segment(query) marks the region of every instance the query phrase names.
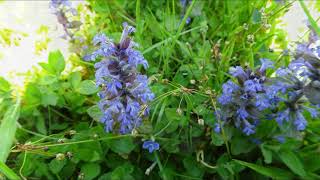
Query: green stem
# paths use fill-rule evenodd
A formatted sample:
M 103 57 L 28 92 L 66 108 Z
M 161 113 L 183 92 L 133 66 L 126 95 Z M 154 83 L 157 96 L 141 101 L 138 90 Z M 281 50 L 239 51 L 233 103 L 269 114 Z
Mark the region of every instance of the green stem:
M 165 172 L 163 171 L 163 167 L 161 163 L 160 159 L 158 155 L 158 152 L 156 151 L 152 154 L 154 154 L 155 158 L 161 173 L 162 173 L 163 177 L 164 180 L 165 180 L 169 179 L 167 178 Z
M 320 37 L 320 29 L 316 22 L 311 15 L 310 12 L 305 4 L 303 0 L 299 0 L 299 2 L 306 15 L 307 16 L 310 23 L 312 27 L 316 32 Z

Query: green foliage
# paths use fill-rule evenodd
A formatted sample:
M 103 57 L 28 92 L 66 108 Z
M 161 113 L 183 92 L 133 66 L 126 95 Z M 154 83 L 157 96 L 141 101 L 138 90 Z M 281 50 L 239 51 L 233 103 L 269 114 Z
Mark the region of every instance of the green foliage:
M 5 163 L 8 156 L 10 152 L 10 150 L 15 138 L 16 128 L 17 130 L 17 121 L 19 117 L 20 109 L 20 97 L 18 97 L 17 100 L 17 102 L 8 109 L 5 114 L 1 123 L 0 128 L 0 133 L 3 139 L 0 142 L 0 162 Z
M 319 132 L 320 125 L 318 121 L 310 122 L 307 130 L 297 139 L 290 139 L 281 144 L 270 135 L 275 127 L 272 121 L 267 121 L 254 137 L 243 136 L 236 128 L 224 128 L 221 134 L 214 133 L 212 129 L 216 119 L 214 113 L 217 95 L 221 90 L 222 84 L 229 78 L 227 73 L 230 66 L 240 65 L 257 66 L 260 58 L 268 58 L 277 62 L 276 67 L 284 65 L 290 60 L 280 52 L 268 48 L 273 42 L 281 49 L 287 49 L 286 33 L 278 28 L 279 18 L 287 11 L 292 2 L 282 4 L 265 1 L 191 1 L 184 11 L 179 1 L 131 1 L 127 0 L 113 1 L 99 1 L 89 0 L 87 5 L 80 4 L 77 8 L 83 23 L 74 36 L 83 38 L 70 40 L 71 57 L 65 58 L 59 50 L 50 53 L 47 62 L 39 63 L 40 67 L 27 77 L 21 101 L 20 125 L 16 132 L 18 110 L 12 111 L 19 106 L 13 104 L 11 91 L 14 86 L 0 77 L 0 111 L 1 123 L 0 134 L 6 130 L 11 137 L 0 142 L 0 152 L 5 152 L 4 159 L 10 154 L 7 161 L 8 167 L 0 163 L 0 171 L 9 178 L 16 179 L 14 172 L 24 178 L 53 179 L 97 179 L 102 180 L 169 179 L 318 179 L 320 171 L 318 152 Z M 150 87 L 157 97 L 150 105 L 150 117 L 143 119 L 143 125 L 130 135 L 107 134 L 99 120 L 102 115 L 97 105 L 99 99 L 96 94 L 99 90 L 94 83 L 94 63 L 82 61 L 82 56 L 94 49 L 91 43 L 92 37 L 100 31 L 117 40 L 120 38 L 121 24 L 125 21 L 136 27 L 135 40 L 150 66 L 148 70 L 140 70 L 150 78 Z M 142 140 L 155 139 L 160 145 L 160 151 L 152 154 L 142 148 Z M 19 143 L 12 147 L 14 136 Z M 41 28 L 38 33 L 46 33 L 46 28 Z M 188 25 L 185 21 L 189 16 L 192 20 Z M 256 138 L 263 140 L 262 144 L 255 142 Z M 7 143 L 4 149 L 1 143 Z

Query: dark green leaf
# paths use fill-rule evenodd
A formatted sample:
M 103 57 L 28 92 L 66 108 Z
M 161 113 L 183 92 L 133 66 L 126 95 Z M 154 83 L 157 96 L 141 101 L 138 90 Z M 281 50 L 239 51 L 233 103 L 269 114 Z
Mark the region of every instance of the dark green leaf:
M 270 167 L 266 167 L 250 163 L 244 161 L 236 160 L 234 158 L 234 161 L 255 171 L 266 176 L 277 179 L 292 179 L 293 177 L 293 175 L 291 173 L 281 169 L 277 168 Z
M 281 159 L 293 172 L 302 177 L 306 176 L 306 172 L 305 171 L 302 163 L 299 158 L 298 158 L 294 152 L 287 150 L 283 151 L 278 152 L 279 156 Z
M 81 169 L 81 173 L 84 173 L 85 180 L 89 180 L 93 179 L 98 176 L 101 170 L 99 164 L 93 163 L 89 163 L 82 165 Z

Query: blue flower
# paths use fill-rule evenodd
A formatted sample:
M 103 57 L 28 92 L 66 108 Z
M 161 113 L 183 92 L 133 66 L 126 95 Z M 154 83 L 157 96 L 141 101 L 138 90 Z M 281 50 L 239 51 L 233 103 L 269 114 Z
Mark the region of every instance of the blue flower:
M 229 94 L 223 94 L 218 98 L 218 102 L 223 105 L 224 105 L 228 104 L 232 102 L 232 96 Z
M 106 83 L 106 87 L 107 91 L 114 95 L 117 95 L 118 93 L 118 89 L 121 89 L 122 87 L 122 86 L 121 82 L 118 81 L 114 79 L 112 79 L 112 80 Z
M 307 122 L 305 118 L 304 117 L 301 112 L 297 111 L 295 115 L 295 119 L 294 124 L 295 125 L 297 130 L 300 131 L 305 129 L 307 124 Z
M 284 136 L 280 135 L 278 136 L 273 137 L 280 143 L 284 143 L 286 139 L 285 138 Z
M 263 88 L 261 84 L 259 83 L 257 79 L 253 79 L 255 80 L 248 80 L 244 82 L 244 85 L 245 91 L 250 92 L 254 92 L 252 93 L 258 92 L 263 90 Z
M 243 133 L 244 133 L 248 136 L 255 133 L 255 126 L 250 124 L 248 121 L 244 121 L 245 123 L 244 124 Z
M 312 118 L 317 118 L 319 115 L 319 113 L 317 109 L 315 108 L 311 108 L 304 106 L 304 107 L 310 114 Z
M 235 68 L 233 67 L 230 68 L 229 73 L 234 77 L 236 77 L 242 79 L 247 79 L 248 77 L 248 76 L 241 66 L 236 66 Z
M 257 95 L 256 96 L 256 101 L 255 106 L 256 104 L 257 109 L 261 111 L 266 109 L 270 107 L 271 105 L 269 99 L 266 98 L 265 94 L 259 94 Z
M 261 72 L 265 72 L 265 70 L 269 68 L 273 68 L 274 66 L 273 67 L 273 62 L 268 59 L 264 58 L 260 59 L 261 64 L 260 71 Z
M 149 152 L 150 153 L 155 152 L 153 151 L 159 150 L 160 146 L 159 143 L 156 142 L 151 140 L 146 140 L 148 141 L 144 141 L 143 144 L 143 149 L 147 149 Z
M 103 34 L 99 33 L 93 39 L 93 44 L 100 47 L 84 59 L 94 61 L 99 57 L 103 57 L 103 60 L 95 64 L 95 69 L 96 85 L 102 88 L 98 95 L 101 99 L 99 102 L 99 108 L 104 114 L 101 120 L 105 125 L 105 130 L 108 132 L 117 131 L 122 134 L 126 134 L 131 133 L 133 129 L 139 127 L 142 121 L 142 116 L 147 116 L 149 110 L 144 106 L 154 98 L 154 95 L 148 87 L 148 77 L 140 74 L 137 70 L 137 65 L 142 64 L 146 69 L 148 66 L 147 62 L 143 57 L 141 53 L 133 48 L 136 46 L 129 36 L 130 34 L 134 32 L 134 28 L 125 23 L 124 24 L 124 29 L 122 33 L 121 39 L 119 44 L 114 43 Z
M 75 30 L 78 30 L 82 23 L 79 21 L 77 21 L 73 20 L 72 16 L 74 16 L 78 14 L 76 9 L 74 8 L 72 8 L 71 3 L 69 0 L 51 0 L 49 4 L 49 7 L 57 17 L 58 22 L 62 25 L 65 32 L 65 35 L 62 37 L 66 38 L 69 37 L 69 38 L 74 40 L 78 39 L 79 41 L 79 37 L 74 37 Z M 89 57 L 84 57 L 87 59 L 89 59 Z
M 214 130 L 216 133 L 220 133 L 221 132 L 221 128 L 219 123 L 215 123 L 214 126 Z
M 228 82 L 227 80 L 227 82 L 223 84 L 222 88 L 224 93 L 229 94 L 231 94 L 236 91 L 239 90 L 239 86 L 231 81 L 230 79 Z
M 105 44 L 110 40 L 105 36 L 106 35 L 102 33 L 98 33 L 98 34 L 94 36 L 93 41 L 92 40 L 93 45 L 98 45 L 99 43 L 104 44 Z
M 238 118 L 243 119 L 247 119 L 249 115 L 247 111 L 246 111 L 244 107 L 240 107 L 237 111 L 237 114 Z
M 284 111 L 278 112 L 276 116 L 276 120 L 279 125 L 282 125 L 283 123 L 283 121 L 287 121 L 288 123 L 289 119 L 289 115 L 290 111 L 291 110 L 287 109 Z

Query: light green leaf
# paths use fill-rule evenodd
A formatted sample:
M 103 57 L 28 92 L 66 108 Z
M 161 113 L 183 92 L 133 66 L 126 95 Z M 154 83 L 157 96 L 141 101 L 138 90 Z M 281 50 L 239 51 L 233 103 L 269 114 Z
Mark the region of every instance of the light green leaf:
M 19 118 L 20 110 L 20 98 L 18 95 L 17 99 L 16 104 L 10 107 L 5 114 L 0 127 L 1 140 L 0 143 L 0 162 L 5 162 L 10 152 L 10 150 L 14 140 L 17 126 L 16 126 L 18 118 Z
M 8 92 L 10 90 L 11 86 L 9 82 L 2 77 L 0 77 L 0 92 L 3 91 L 4 92 Z
M 240 164 L 241 165 L 248 167 L 253 170 L 263 175 L 276 179 L 293 179 L 293 175 L 291 173 L 281 169 L 277 168 L 266 167 L 247 162 L 234 159 L 234 161 Z
M 50 67 L 54 70 L 57 75 L 59 75 L 65 68 L 65 62 L 64 58 L 62 54 L 59 50 L 55 51 L 49 53 L 48 62 Z
M 305 171 L 302 163 L 298 157 L 291 151 L 287 150 L 285 151 L 281 151 L 277 154 L 279 154 L 279 156 L 284 163 L 296 174 L 303 177 L 306 176 L 306 172 Z
M 89 115 L 91 117 L 96 120 L 99 120 L 102 115 L 103 115 L 101 111 L 98 106 L 99 105 L 95 105 L 91 107 L 87 110 L 87 112 Z
M 268 164 L 270 164 L 272 161 L 272 151 L 271 151 L 267 148 L 266 148 L 265 144 L 263 144 L 260 146 L 261 150 L 261 151 L 264 157 L 264 162 Z
M 74 72 L 72 72 L 69 77 L 69 82 L 70 82 L 72 87 L 75 89 L 77 89 L 79 86 L 81 82 L 81 73 L 78 71 Z
M 44 76 L 40 78 L 39 84 L 42 85 L 48 85 L 53 83 L 57 81 L 58 79 L 57 80 L 56 76 L 50 75 L 44 75 Z
M 0 172 L 2 172 L 8 179 L 15 180 L 19 180 L 20 178 L 19 176 L 15 174 L 15 172 L 8 167 L 2 162 L 0 160 Z
M 99 90 L 98 89 L 93 81 L 87 80 L 81 82 L 79 87 L 78 92 L 85 95 L 90 95 L 95 93 Z
M 45 106 L 50 105 L 55 106 L 57 103 L 59 97 L 58 97 L 56 93 L 52 92 L 45 92 L 47 93 L 43 93 L 41 96 L 41 104 Z

